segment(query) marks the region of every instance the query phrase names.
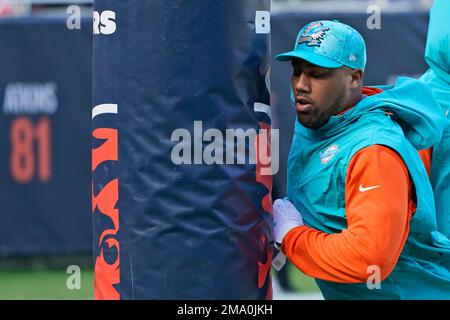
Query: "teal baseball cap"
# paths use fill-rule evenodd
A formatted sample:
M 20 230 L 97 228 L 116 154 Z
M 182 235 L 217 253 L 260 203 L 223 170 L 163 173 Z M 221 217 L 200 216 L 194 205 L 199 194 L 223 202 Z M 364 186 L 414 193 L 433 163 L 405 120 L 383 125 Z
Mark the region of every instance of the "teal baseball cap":
M 293 51 L 280 54 L 275 57 L 278 61 L 289 61 L 295 58 L 303 59 L 315 65 L 326 68 L 338 68 L 342 66 L 346 66 L 353 69 L 361 69 L 364 71 L 366 64 L 366 45 L 360 33 L 351 27 L 336 20 L 334 21 L 323 20 L 312 22 L 303 27 L 298 34 Z

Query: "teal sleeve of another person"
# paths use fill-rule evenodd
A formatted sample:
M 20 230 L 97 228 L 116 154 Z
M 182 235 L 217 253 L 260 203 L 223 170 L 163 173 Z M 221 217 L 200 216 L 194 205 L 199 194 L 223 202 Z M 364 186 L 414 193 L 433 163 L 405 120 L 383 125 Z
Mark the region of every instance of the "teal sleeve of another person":
M 425 58 L 430 68 L 420 79 L 427 84 L 431 90 L 434 98 L 440 103 L 445 120 L 445 124 L 443 134 L 441 140 L 433 146 L 431 161 L 431 169 L 430 178 L 434 193 L 437 213 L 437 226 L 439 231 L 448 237 L 450 236 L 450 206 L 444 204 L 450 199 L 450 121 L 449 117 L 450 105 L 450 27 L 449 23 L 450 19 L 450 1 L 446 0 L 435 0 L 430 12 L 430 19 L 425 56 Z

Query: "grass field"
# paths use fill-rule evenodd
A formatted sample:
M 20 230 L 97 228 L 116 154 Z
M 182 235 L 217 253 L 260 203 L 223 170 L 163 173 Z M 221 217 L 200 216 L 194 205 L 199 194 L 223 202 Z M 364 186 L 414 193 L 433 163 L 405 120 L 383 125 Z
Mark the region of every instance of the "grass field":
M 80 279 L 81 289 L 77 289 L 69 290 L 66 285 L 69 275 L 65 269 L 32 271 L 34 270 L 25 270 L 0 271 L 0 300 L 23 299 L 27 300 L 30 299 L 56 300 L 67 299 L 93 299 L 93 269 L 81 269 L 81 275 Z M 292 266 L 289 266 L 288 272 L 294 288 L 299 292 L 304 293 L 315 292 L 319 291 L 313 279 L 304 275 Z
M 0 271 L 0 299 L 5 300 L 26 299 L 24 300 L 33 299 L 55 300 L 66 299 L 93 299 L 93 271 L 90 269 L 85 270 L 81 269 L 80 285 L 81 289 L 68 289 L 66 283 L 70 275 L 63 269 L 57 270 L 43 270 L 38 271 L 28 270 Z
M 320 291 L 315 282 L 314 278 L 308 277 L 310 276 L 305 275 L 293 266 L 294 265 L 289 264 L 288 266 L 287 264 L 288 270 L 288 276 L 291 282 L 294 289 L 298 292 L 305 293 L 320 292 Z

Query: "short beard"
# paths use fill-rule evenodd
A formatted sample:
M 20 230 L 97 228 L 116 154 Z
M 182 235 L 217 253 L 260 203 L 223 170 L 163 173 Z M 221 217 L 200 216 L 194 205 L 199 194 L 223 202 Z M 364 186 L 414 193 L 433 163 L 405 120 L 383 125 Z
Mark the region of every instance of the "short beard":
M 298 121 L 305 127 L 311 129 L 316 130 L 322 127 L 328 123 L 331 116 L 333 116 L 339 113 L 339 109 L 343 106 L 342 105 L 344 98 L 344 92 L 343 90 L 340 96 L 339 96 L 329 109 L 319 114 L 317 119 L 313 122 L 309 123 L 303 122 L 300 117 L 298 117 Z

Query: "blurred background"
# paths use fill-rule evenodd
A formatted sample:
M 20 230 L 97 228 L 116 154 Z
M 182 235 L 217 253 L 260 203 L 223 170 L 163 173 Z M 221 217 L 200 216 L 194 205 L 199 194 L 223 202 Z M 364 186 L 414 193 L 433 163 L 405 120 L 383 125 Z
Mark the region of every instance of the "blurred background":
M 0 0 L 0 177 L 0 299 L 93 299 L 93 274 L 91 204 L 91 137 L 92 0 Z M 368 85 L 393 83 L 399 75 L 418 77 L 427 69 L 424 58 L 430 0 L 335 0 L 272 0 L 271 30 L 272 42 L 272 55 L 292 49 L 298 30 L 308 22 L 321 19 L 338 20 L 352 26 L 362 34 L 367 43 L 368 59 L 365 81 Z M 271 74 L 273 126 L 280 129 L 280 170 L 274 181 L 273 198 L 285 197 L 286 168 L 285 163 L 289 150 L 295 113 L 289 101 L 290 65 L 273 61 Z M 289 265 L 275 276 L 274 297 L 285 299 L 317 299 L 321 297 L 313 280 Z

